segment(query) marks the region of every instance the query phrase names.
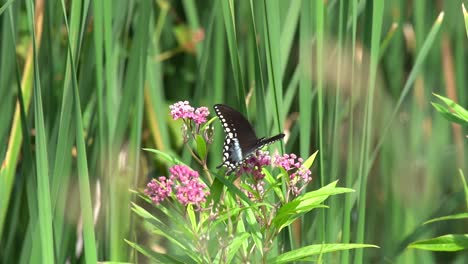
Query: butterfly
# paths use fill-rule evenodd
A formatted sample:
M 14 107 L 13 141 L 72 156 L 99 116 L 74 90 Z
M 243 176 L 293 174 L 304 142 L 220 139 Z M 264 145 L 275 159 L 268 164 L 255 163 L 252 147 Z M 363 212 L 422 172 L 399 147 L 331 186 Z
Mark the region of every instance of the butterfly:
M 226 105 L 220 104 L 216 104 L 214 107 L 215 112 L 222 124 L 224 131 L 226 134 L 223 147 L 223 163 L 217 167 L 218 169 L 223 166 L 228 168 L 225 175 L 228 175 L 241 165 L 242 165 L 245 160 L 252 155 L 259 149 L 276 141 L 282 139 L 285 135 L 281 133 L 275 136 L 268 138 L 263 137 L 261 138 L 257 138 L 256 133 L 249 122 L 241 113 Z

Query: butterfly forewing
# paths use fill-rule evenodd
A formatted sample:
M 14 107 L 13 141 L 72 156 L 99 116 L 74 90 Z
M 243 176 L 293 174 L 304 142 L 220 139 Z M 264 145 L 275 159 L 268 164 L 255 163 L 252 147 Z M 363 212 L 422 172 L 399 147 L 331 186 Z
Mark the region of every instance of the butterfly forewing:
M 253 128 L 246 118 L 240 113 L 231 107 L 224 105 L 218 104 L 214 106 L 215 111 L 221 122 L 226 135 L 223 148 L 223 163 L 219 167 L 224 166 L 228 167 L 227 175 L 234 170 L 240 165 L 257 150 L 282 138 L 285 134 L 281 134 L 267 139 L 258 139 Z
M 226 138 L 237 138 L 241 149 L 244 151 L 250 150 L 254 147 L 257 142 L 257 138 L 254 130 L 248 120 L 240 113 L 234 109 L 230 107 L 225 105 L 218 104 L 214 106 L 215 111 L 219 118 L 223 126 L 223 128 L 226 134 Z

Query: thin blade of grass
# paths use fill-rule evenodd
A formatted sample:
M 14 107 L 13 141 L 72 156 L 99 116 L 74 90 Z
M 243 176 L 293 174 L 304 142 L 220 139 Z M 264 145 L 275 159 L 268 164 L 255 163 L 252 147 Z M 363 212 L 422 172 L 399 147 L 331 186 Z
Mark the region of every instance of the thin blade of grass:
M 20 110 L 19 105 L 17 105 L 12 119 L 12 123 L 8 140 L 8 146 L 2 166 L 0 170 L 1 175 L 0 182 L 0 239 L 3 235 L 3 231 L 5 226 L 5 220 L 9 203 L 11 196 L 11 191 L 14 181 L 14 177 L 19 156 L 19 151 L 23 140 L 20 122 Z M 21 85 L 25 108 L 25 112 L 28 112 L 33 91 L 32 81 L 33 83 L 33 73 L 32 69 L 33 63 L 33 52 L 32 45 L 31 42 L 28 46 L 28 50 L 22 76 Z M 42 20 L 38 20 L 33 23 L 36 27 L 36 48 L 38 52 L 40 50 L 40 46 L 42 34 Z M 43 8 L 38 8 L 36 17 L 41 17 L 39 12 L 43 12 Z M 13 20 L 11 12 L 10 15 L 10 25 L 13 26 Z M 37 2 L 38 6 L 41 7 L 40 2 Z
M 372 26 L 371 47 L 370 62 L 370 69 L 368 83 L 368 92 L 366 103 L 364 127 L 365 131 L 362 138 L 361 147 L 360 166 L 359 170 L 360 174 L 359 201 L 359 208 L 356 243 L 363 243 L 365 231 L 366 211 L 367 181 L 368 173 L 366 169 L 368 165 L 368 160 L 370 149 L 370 139 L 372 136 L 373 101 L 377 75 L 377 68 L 379 59 L 383 16 L 384 6 L 383 1 L 373 1 Z M 364 251 L 361 249 L 356 250 L 355 261 L 357 263 L 362 263 Z
M 239 50 L 237 42 L 236 27 L 235 17 L 234 10 L 234 5 L 232 0 L 222 1 L 222 9 L 227 39 L 232 68 L 234 76 L 235 86 L 237 93 L 237 101 L 239 108 L 240 112 L 244 113 L 247 117 L 247 110 L 245 100 L 245 87 L 242 74 L 242 70 L 240 62 L 239 54 Z
M 35 29 L 33 21 L 35 21 L 35 14 L 33 10 L 33 5 L 32 1 L 28 1 L 27 4 L 29 22 L 31 27 L 33 48 L 33 66 L 34 73 L 33 84 L 34 94 L 33 98 L 34 104 L 34 115 L 36 135 L 36 160 L 38 207 L 38 217 L 39 229 L 42 251 L 41 259 L 43 263 L 55 263 L 54 250 L 54 244 L 52 226 L 52 210 L 50 192 L 49 168 L 45 126 L 44 123 L 44 116 L 42 102 L 41 89 L 39 71 L 39 65 L 37 59 L 37 55 Z
M 83 223 L 83 237 L 85 252 L 86 252 L 85 257 L 87 263 L 97 263 L 97 257 L 92 207 L 90 186 L 88 164 L 85 143 L 84 129 L 83 126 L 80 98 L 76 78 L 76 72 L 74 55 L 72 49 L 71 39 L 68 37 L 68 53 L 70 65 L 73 94 L 74 120 L 76 131 L 77 158 L 78 168 L 78 178 L 80 194 L 80 199 L 81 215 Z M 67 32 L 70 32 L 70 28 L 67 21 L 66 8 L 64 1 L 62 1 L 62 9 Z

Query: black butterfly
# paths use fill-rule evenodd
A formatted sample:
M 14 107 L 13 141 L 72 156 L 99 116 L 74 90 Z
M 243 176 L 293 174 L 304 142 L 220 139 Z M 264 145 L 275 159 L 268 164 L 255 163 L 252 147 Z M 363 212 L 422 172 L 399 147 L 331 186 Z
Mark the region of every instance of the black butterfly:
M 224 130 L 226 134 L 223 149 L 223 163 L 216 168 L 224 166 L 228 168 L 225 174 L 229 174 L 233 171 L 249 157 L 254 154 L 257 150 L 278 140 L 282 139 L 285 135 L 282 133 L 269 138 L 261 137 L 263 138 L 257 138 L 254 130 L 249 122 L 241 113 L 226 105 L 216 104 L 214 107 L 215 112 L 221 121 Z

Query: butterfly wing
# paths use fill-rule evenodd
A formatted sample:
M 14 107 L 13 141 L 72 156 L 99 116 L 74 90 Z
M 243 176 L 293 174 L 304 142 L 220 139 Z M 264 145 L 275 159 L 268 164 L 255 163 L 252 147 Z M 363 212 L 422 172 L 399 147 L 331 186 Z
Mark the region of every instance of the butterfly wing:
M 248 121 L 241 113 L 230 107 L 222 104 L 216 104 L 214 109 L 222 124 L 226 135 L 223 148 L 223 163 L 219 166 L 225 166 L 229 168 L 229 172 L 235 169 L 247 157 L 254 151 L 258 141 L 254 130 Z
M 263 148 L 263 147 L 271 144 L 277 141 L 282 139 L 285 135 L 286 134 L 281 133 L 277 135 L 269 138 L 259 140 L 259 145 L 257 149 Z
M 241 113 L 230 107 L 222 104 L 216 104 L 214 109 L 222 124 L 226 135 L 223 148 L 223 163 L 218 168 L 222 166 L 228 167 L 227 175 L 232 172 L 257 150 L 263 147 L 283 138 L 285 134 L 279 134 L 269 138 L 264 138 L 258 139 L 253 128 L 249 122 Z

